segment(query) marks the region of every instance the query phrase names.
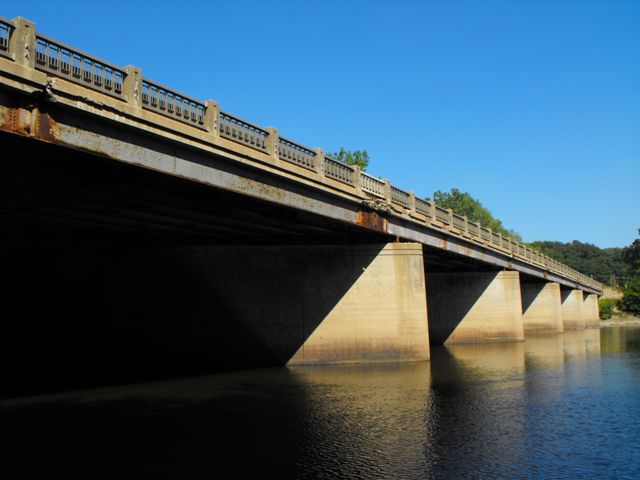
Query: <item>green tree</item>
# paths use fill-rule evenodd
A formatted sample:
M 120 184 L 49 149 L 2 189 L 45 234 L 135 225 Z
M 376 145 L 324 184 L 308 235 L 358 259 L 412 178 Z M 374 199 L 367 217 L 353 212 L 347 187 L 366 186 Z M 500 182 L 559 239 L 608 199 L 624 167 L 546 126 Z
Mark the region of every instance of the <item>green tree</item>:
M 625 284 L 623 288 L 623 297 L 620 303 L 620 309 L 633 315 L 640 316 L 640 240 L 636 239 L 632 244 L 624 248 L 623 253 L 623 259 L 629 268 L 631 276 Z
M 366 170 L 369 164 L 369 156 L 367 150 L 359 150 L 349 151 L 341 147 L 339 151 L 340 152 L 330 153 L 329 156 L 343 163 L 350 165 L 356 165 L 360 166 L 362 170 Z
M 608 298 L 599 298 L 599 312 L 601 320 L 606 320 L 612 318 L 612 317 L 616 310 L 617 305 L 620 301 L 618 299 Z
M 624 261 L 628 266 L 630 270 L 636 272 L 640 272 L 640 239 L 636 239 L 632 244 L 624 248 L 622 255 Z
M 609 284 L 629 275 L 628 268 L 623 258 L 623 248 L 608 248 L 602 249 L 594 245 L 575 240 L 568 243 L 553 241 L 537 241 L 530 243 L 531 247 L 540 252 L 583 273 L 588 275 L 601 282 Z
M 434 201 L 441 207 L 452 210 L 459 215 L 467 216 L 470 221 L 480 223 L 484 226 L 490 228 L 494 231 L 510 237 L 518 241 L 522 241 L 521 236 L 515 231 L 506 229 L 500 220 L 496 219 L 486 207 L 484 207 L 480 201 L 472 197 L 469 193 L 463 192 L 456 188 L 452 188 L 450 192 L 436 191 L 433 196 Z
M 619 308 L 624 311 L 633 315 L 640 316 L 640 274 L 636 274 L 627 281 L 622 289 L 623 293 L 623 297 L 619 303 Z

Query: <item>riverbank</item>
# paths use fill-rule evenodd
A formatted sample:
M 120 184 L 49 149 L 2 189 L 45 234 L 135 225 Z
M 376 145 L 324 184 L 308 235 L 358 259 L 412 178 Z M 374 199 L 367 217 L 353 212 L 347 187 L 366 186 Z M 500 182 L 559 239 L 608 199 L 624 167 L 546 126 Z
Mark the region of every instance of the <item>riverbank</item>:
M 601 321 L 600 325 L 601 327 L 614 326 L 636 325 L 640 325 L 640 317 L 629 315 L 622 316 L 620 315 L 614 315 L 609 319 Z

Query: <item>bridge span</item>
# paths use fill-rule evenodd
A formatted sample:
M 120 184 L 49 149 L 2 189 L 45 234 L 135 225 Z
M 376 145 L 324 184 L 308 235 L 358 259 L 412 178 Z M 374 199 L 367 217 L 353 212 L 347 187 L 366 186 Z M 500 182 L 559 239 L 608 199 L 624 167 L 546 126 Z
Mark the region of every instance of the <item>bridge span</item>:
M 113 370 L 113 349 L 121 353 L 123 368 L 128 368 L 144 343 L 147 358 L 171 372 L 196 364 L 205 372 L 214 367 L 428 359 L 430 343 L 509 340 L 523 340 L 525 333 L 554 332 L 599 325 L 597 298 L 603 286 L 585 275 L 412 193 L 281 135 L 277 129 L 261 127 L 222 110 L 217 102 L 197 100 L 145 77 L 139 68 L 117 66 L 36 32 L 35 23 L 19 17 L 12 20 L 0 18 L 0 120 L 3 235 L 0 248 L 11 284 L 7 297 L 22 312 L 8 330 L 12 351 L 25 348 L 55 359 L 57 372 L 76 362 L 78 353 L 93 360 L 93 369 Z M 48 319 L 60 315 L 67 320 L 52 323 Z M 88 335 L 78 342 L 78 331 Z

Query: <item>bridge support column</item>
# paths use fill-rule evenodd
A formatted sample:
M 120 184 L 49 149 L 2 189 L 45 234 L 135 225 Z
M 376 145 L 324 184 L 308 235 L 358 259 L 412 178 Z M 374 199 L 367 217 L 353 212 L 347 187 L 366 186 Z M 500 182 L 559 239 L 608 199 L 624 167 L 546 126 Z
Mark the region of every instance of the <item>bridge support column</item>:
M 0 394 L 43 390 L 62 385 L 77 388 L 104 383 L 121 382 L 210 373 L 220 370 L 291 364 L 427 360 L 429 356 L 428 330 L 422 246 L 418 244 L 378 244 L 374 245 L 193 247 L 78 247 L 38 249 L 28 248 L 5 251 L 1 261 L 7 278 L 13 279 L 5 290 L 7 311 L 18 312 L 14 320 L 3 326 L 0 362 L 16 366 L 0 372 Z
M 317 302 L 311 297 L 316 296 L 325 297 L 325 292 L 336 288 L 336 281 L 333 277 L 353 279 L 352 283 L 319 323 L 304 316 L 296 319 L 296 328 L 304 332 L 305 340 L 289 361 L 289 365 L 387 361 L 423 360 L 429 359 L 429 349 L 426 296 L 422 250 L 421 244 L 395 243 L 374 248 L 368 247 L 340 247 L 356 258 L 335 266 L 331 269 L 323 268 L 321 264 L 325 263 L 322 247 L 310 247 L 310 254 L 318 255 L 316 267 L 302 274 L 312 276 L 317 289 L 306 298 L 300 298 L 312 305 Z
M 592 327 L 599 327 L 600 323 L 599 313 L 598 296 L 595 294 L 585 294 L 583 291 L 583 313 L 585 321 L 585 327 L 589 328 Z
M 521 288 L 523 319 L 524 330 L 525 334 L 540 333 L 560 333 L 564 331 L 562 315 L 560 284 L 553 282 L 527 281 L 521 278 Z
M 427 273 L 427 293 L 429 316 L 429 333 L 432 344 L 492 341 L 519 341 L 524 339 L 519 273 L 512 271 L 469 273 Z
M 573 330 L 585 328 L 585 320 L 583 312 L 583 292 L 578 289 L 562 288 L 561 291 L 563 324 L 565 330 Z

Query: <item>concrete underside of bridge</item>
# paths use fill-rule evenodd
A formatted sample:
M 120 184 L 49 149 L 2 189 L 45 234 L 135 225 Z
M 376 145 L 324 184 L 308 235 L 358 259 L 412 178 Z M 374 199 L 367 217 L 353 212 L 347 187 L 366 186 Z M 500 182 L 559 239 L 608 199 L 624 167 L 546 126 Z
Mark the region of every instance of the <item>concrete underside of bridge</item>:
M 13 368 L 2 370 L 0 396 L 135 381 L 269 365 L 422 360 L 429 358 L 429 344 L 522 339 L 529 317 L 532 325 L 541 324 L 545 309 L 561 309 L 564 326 L 586 324 L 582 312 L 594 312 L 594 300 L 573 289 L 562 296 L 547 293 L 556 287 L 523 288 L 533 277 L 427 244 L 423 246 L 372 228 L 334 220 L 321 213 L 300 210 L 97 156 L 0 132 L 0 210 L 4 232 L 0 240 L 0 255 L 8 285 L 4 293 L 6 315 L 0 340 L 0 360 Z M 553 329 L 558 319 L 543 327 Z

